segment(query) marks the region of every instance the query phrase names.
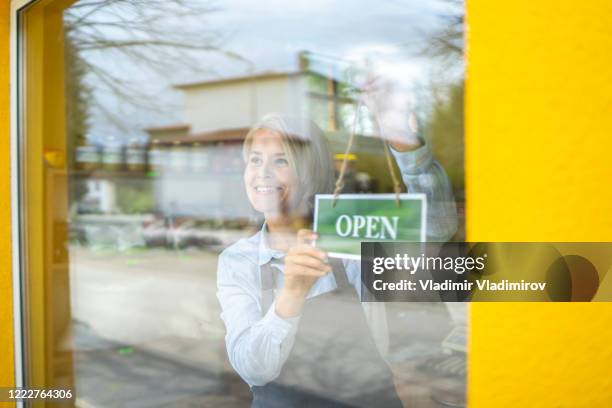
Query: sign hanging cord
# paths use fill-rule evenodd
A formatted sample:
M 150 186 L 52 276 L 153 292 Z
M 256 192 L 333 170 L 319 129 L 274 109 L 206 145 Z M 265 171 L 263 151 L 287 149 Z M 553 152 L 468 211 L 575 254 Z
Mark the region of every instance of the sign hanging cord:
M 333 196 L 332 207 L 335 208 L 337 201 L 339 195 L 344 186 L 344 177 L 347 169 L 348 159 L 354 141 L 358 120 L 363 103 L 361 95 L 358 100 L 352 130 L 349 136 L 348 142 L 345 151 L 342 164 L 336 181 Z M 380 125 L 378 124 L 377 117 L 375 117 L 377 125 L 379 136 L 382 142 L 388 168 L 393 183 L 396 201 L 396 205 L 399 209 L 401 206 L 400 196 L 402 189 L 401 183 L 397 177 L 395 171 L 388 141 L 383 137 Z

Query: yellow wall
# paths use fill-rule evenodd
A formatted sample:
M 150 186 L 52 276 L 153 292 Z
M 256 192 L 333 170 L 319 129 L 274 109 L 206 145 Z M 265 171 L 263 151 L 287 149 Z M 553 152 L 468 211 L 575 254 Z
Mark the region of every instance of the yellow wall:
M 467 139 L 468 233 L 471 240 L 612 240 L 612 78 L 610 72 L 612 49 L 612 2 L 605 0 L 574 1 L 532 0 L 501 1 L 468 0 L 470 30 L 467 99 Z M 577 407 L 612 407 L 612 304 L 489 304 L 473 304 L 469 396 L 472 407 L 506 406 Z M 8 74 L 8 0 L 0 3 L 0 384 L 7 385 L 13 382 L 13 356 L 10 245 Z
M 468 236 L 470 240 L 551 241 L 612 241 L 612 0 L 518 0 L 512 1 L 468 0 L 469 40 L 468 59 L 466 159 L 468 213 Z M 470 356 L 469 396 L 472 407 L 612 407 L 612 303 L 584 304 L 487 304 L 473 304 Z
M 7 386 L 14 385 L 13 323 L 12 316 L 12 275 L 10 229 L 11 222 L 10 191 L 10 144 L 9 103 L 10 96 L 9 83 L 9 28 L 9 0 L 1 0 L 0 5 L 0 386 Z

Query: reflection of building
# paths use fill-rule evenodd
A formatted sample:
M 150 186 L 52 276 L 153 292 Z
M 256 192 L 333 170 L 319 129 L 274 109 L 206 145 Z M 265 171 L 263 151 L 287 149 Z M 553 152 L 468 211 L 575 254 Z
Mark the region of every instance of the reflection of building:
M 174 126 L 148 129 L 151 140 L 149 160 L 159 177 L 156 183 L 155 192 L 158 204 L 164 213 L 176 213 L 209 217 L 238 218 L 248 217 L 250 211 L 242 183 L 242 167 L 241 144 L 250 126 L 260 117 L 269 112 L 292 114 L 303 114 L 305 108 L 304 97 L 307 87 L 308 73 L 267 73 L 258 75 L 209 81 L 178 86 L 184 93 L 187 124 Z
M 136 189 L 135 183 L 140 183 L 139 192 L 148 191 L 155 210 L 165 215 L 192 216 L 206 218 L 241 219 L 248 218 L 251 214 L 242 183 L 242 142 L 250 127 L 266 114 L 271 112 L 307 117 L 315 121 L 325 133 L 332 151 L 337 154 L 344 151 L 348 135 L 355 123 L 356 91 L 348 85 L 346 73 L 331 69 L 314 69 L 309 66 L 308 53 L 300 54 L 300 70 L 291 72 L 267 72 L 246 76 L 218 79 L 180 85 L 176 87 L 184 93 L 184 111 L 185 123 L 146 129 L 151 141 L 144 156 L 139 155 L 143 149 L 133 145 L 123 151 L 107 150 L 100 152 L 87 146 L 79 147 L 80 158 L 97 161 L 98 165 L 81 163 L 81 169 L 88 169 L 86 177 L 102 179 L 111 184 L 128 182 L 126 189 Z M 358 135 L 353 148 L 351 170 L 371 178 L 368 185 L 378 191 L 387 188 L 388 177 L 384 166 L 377 166 L 382 151 L 379 139 Z M 363 111 L 358 119 L 358 133 L 372 133 L 372 123 Z M 106 212 L 111 208 L 124 211 L 121 204 L 107 202 L 101 211 Z M 112 199 L 120 201 L 126 194 L 117 190 Z M 149 170 L 144 178 L 145 161 Z
M 197 216 L 207 218 L 249 218 L 249 209 L 243 189 L 241 175 L 242 169 L 241 144 L 247 129 L 235 129 L 195 134 L 188 133 L 188 126 L 147 129 L 152 138 L 149 153 L 149 161 L 154 179 L 154 192 L 158 210 L 165 214 Z M 179 127 L 182 132 L 178 132 Z
M 151 142 L 149 160 L 159 175 L 155 187 L 156 198 L 162 212 L 195 215 L 207 217 L 240 218 L 248 217 L 250 213 L 242 182 L 242 161 L 241 144 L 249 129 L 260 117 L 270 112 L 299 115 L 308 115 L 308 95 L 313 93 L 313 82 L 327 85 L 324 77 L 305 71 L 287 73 L 265 73 L 257 75 L 208 81 L 177 86 L 184 94 L 186 124 L 166 127 L 147 129 Z M 335 115 L 330 115 L 331 124 L 335 125 Z M 336 107 L 332 104 L 329 112 L 336 112 Z M 326 101 L 322 93 L 321 100 Z
M 349 128 L 353 126 L 355 107 L 354 90 L 332 73 L 325 75 L 309 69 L 306 54 L 300 54 L 300 70 L 296 72 L 272 72 L 185 84 L 176 87 L 184 93 L 186 124 L 147 129 L 151 142 L 149 161 L 159 177 L 155 184 L 155 195 L 160 210 L 165 213 L 196 215 L 205 217 L 244 218 L 250 214 L 242 183 L 242 167 L 241 144 L 250 126 L 269 112 L 310 117 L 325 131 L 333 151 L 340 152 L 344 150 Z M 362 165 L 372 167 L 374 156 L 381 153 L 380 141 L 367 137 L 359 137 L 354 150 L 360 157 Z M 360 128 L 367 128 L 367 116 L 360 119 Z

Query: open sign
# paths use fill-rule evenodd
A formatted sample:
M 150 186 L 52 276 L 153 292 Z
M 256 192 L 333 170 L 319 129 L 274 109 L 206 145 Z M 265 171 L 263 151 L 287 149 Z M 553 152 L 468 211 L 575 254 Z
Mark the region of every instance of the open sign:
M 329 194 L 317 195 L 315 201 L 314 224 L 313 228 L 319 235 L 316 245 L 325 250 L 333 257 L 359 259 L 361 251 L 361 242 L 370 241 L 378 242 L 399 241 L 422 242 L 426 240 L 426 195 L 409 193 L 399 195 L 399 207 L 396 194 L 344 194 L 338 195 L 334 206 L 334 195 Z

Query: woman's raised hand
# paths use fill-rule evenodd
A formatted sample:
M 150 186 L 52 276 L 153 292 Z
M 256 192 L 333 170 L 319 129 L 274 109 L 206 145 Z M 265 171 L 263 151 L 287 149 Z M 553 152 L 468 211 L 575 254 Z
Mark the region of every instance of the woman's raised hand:
M 317 280 L 332 270 L 331 266 L 327 262 L 327 253 L 313 246 L 312 242 L 319 236 L 312 231 L 303 229 L 298 232 L 296 245 L 290 248 L 285 258 L 284 285 L 276 302 L 276 311 L 279 316 L 285 318 L 299 315 L 309 291 Z
M 421 142 L 417 136 L 418 132 L 418 125 L 416 117 L 413 111 L 413 104 L 411 92 L 400 83 L 389 75 L 383 75 L 384 70 L 370 67 L 367 78 L 361 87 L 363 101 L 377 123 L 382 137 L 387 140 L 397 151 L 408 151 L 413 150 L 421 146 Z

